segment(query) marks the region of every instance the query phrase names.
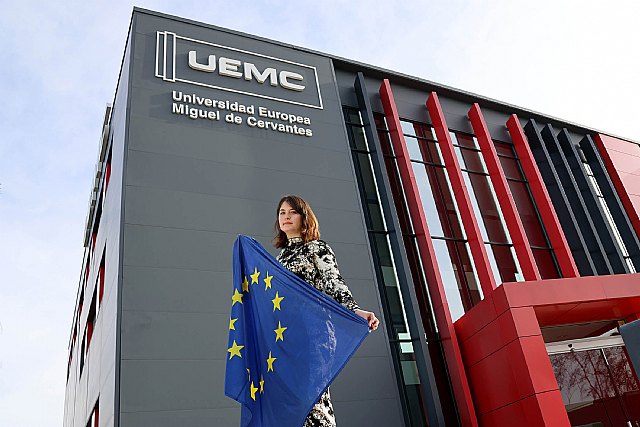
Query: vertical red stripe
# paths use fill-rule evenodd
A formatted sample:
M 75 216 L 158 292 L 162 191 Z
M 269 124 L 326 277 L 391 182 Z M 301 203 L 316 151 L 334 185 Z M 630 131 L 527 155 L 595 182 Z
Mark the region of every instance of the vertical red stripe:
M 478 103 L 474 103 L 468 114 L 470 120 L 479 143 L 483 158 L 486 165 L 502 212 L 525 280 L 542 280 L 538 269 L 527 237 L 506 178 L 502 168 L 490 134 Z
M 465 230 L 467 239 L 474 259 L 474 263 L 484 295 L 490 294 L 496 287 L 496 281 L 491 268 L 484 243 L 475 215 L 456 155 L 455 151 L 437 94 L 432 91 L 426 103 L 442 153 L 444 162 Z
M 386 119 L 397 160 L 398 167 L 414 229 L 424 271 L 429 289 L 437 325 L 440 332 L 444 351 L 461 422 L 465 426 L 478 426 L 476 415 L 460 350 L 448 305 L 434 250 L 415 178 L 402 132 L 399 117 L 392 94 L 389 81 L 385 78 L 380 89 L 380 94 L 385 113 Z
M 517 117 L 514 113 L 507 122 L 507 126 L 522 167 L 530 187 L 534 199 L 539 211 L 560 268 L 563 277 L 578 277 L 580 276 L 567 241 L 539 171 L 525 135 Z

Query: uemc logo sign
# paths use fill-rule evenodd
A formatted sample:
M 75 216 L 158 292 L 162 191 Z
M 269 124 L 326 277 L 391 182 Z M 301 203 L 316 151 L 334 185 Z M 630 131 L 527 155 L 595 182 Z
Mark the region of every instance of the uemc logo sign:
M 171 82 L 180 82 L 282 102 L 320 109 L 323 108 L 318 79 L 317 71 L 315 67 L 262 54 L 180 36 L 172 32 L 157 32 L 156 43 L 156 77 Z

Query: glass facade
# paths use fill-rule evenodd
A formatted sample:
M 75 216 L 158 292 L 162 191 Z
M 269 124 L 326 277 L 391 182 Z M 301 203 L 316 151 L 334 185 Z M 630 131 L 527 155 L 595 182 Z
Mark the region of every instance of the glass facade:
M 359 110 L 344 107 L 344 116 L 358 182 L 361 192 L 368 234 L 374 257 L 377 278 L 380 284 L 382 301 L 388 321 L 389 341 L 393 350 L 401 393 L 404 401 L 406 421 L 412 426 L 421 426 L 428 425 L 424 396 L 413 346 L 413 342 L 422 337 L 412 337 L 407 324 L 405 305 L 412 303 L 403 297 L 389 240 L 387 223 L 381 208 L 378 187 L 372 169 L 371 149 L 365 135 Z M 417 283 L 416 289 L 420 305 L 421 315 L 426 334 L 429 356 L 433 364 L 443 409 L 447 420 L 456 420 L 455 411 L 440 341 L 434 321 L 423 272 L 420 266 L 419 255 L 410 231 L 405 233 L 411 226 L 407 212 L 403 208 L 402 212 L 398 212 L 412 276 Z M 397 188 L 399 177 L 389 177 L 393 188 Z M 387 161 L 392 158 L 385 155 Z
M 626 349 L 622 344 L 600 348 L 581 349 L 549 355 L 571 425 L 578 426 L 616 426 L 637 425 L 640 421 L 640 383 L 631 365 Z
M 402 129 L 410 156 L 412 166 L 437 259 L 452 317 L 455 321 L 482 299 L 482 294 L 464 229 L 463 229 L 456 201 L 444 164 L 438 143 L 430 126 L 401 120 Z M 388 133 L 379 131 L 381 142 L 392 150 Z
M 443 158 L 439 142 L 432 127 L 426 124 L 401 119 L 400 124 L 438 265 L 452 321 L 456 321 L 484 298 L 457 203 Z M 419 385 L 418 365 L 416 364 L 405 312 L 388 238 L 387 226 L 380 207 L 380 199 L 372 169 L 372 159 L 359 111 L 345 107 L 344 111 L 354 162 L 363 198 L 369 236 L 384 289 L 385 302 L 393 333 L 390 341 L 394 350 L 411 425 L 426 425 L 426 416 Z M 473 135 L 450 131 L 450 136 L 492 271 L 497 283 L 524 281 L 512 241 L 477 140 Z M 374 114 L 376 128 L 403 237 L 404 246 L 413 278 L 433 364 L 441 367 L 445 374 L 438 379 L 440 388 L 447 399 L 451 399 L 451 411 L 454 406 L 440 339 L 433 317 L 433 312 L 421 257 L 429 255 L 420 253 L 396 157 L 384 115 Z M 561 274 L 556 257 L 513 144 L 494 140 L 493 144 L 542 279 L 560 278 Z M 563 363 L 560 356 L 554 356 L 553 364 Z M 626 251 L 621 247 L 628 264 L 633 265 Z M 634 395 L 628 393 L 617 400 L 631 399 Z
M 453 320 L 457 319 L 482 299 L 482 293 L 465 233 L 435 133 L 431 127 L 425 124 L 401 120 L 401 125 L 425 215 L 430 231 Z M 458 132 L 449 132 L 487 253 L 488 259 L 497 283 L 524 281 L 510 236 L 480 150 L 476 138 L 471 135 Z M 560 277 L 557 263 L 516 154 L 511 144 L 493 141 L 511 190 L 534 256 L 543 279 Z M 387 131 L 378 132 L 387 158 L 387 171 L 390 176 L 398 176 L 393 150 Z M 384 126 L 384 121 L 381 115 L 377 124 Z M 397 180 L 398 191 L 402 192 L 401 183 Z M 405 223 L 409 223 L 408 214 Z

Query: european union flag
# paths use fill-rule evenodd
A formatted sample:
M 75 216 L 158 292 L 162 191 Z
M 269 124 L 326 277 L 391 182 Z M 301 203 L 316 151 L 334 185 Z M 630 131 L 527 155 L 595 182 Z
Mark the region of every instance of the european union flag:
M 301 426 L 310 410 L 366 337 L 369 330 L 367 322 L 286 269 L 255 240 L 246 236 L 239 236 L 234 244 L 233 261 L 233 287 L 225 384 L 225 394 L 242 404 L 241 427 L 262 427 Z

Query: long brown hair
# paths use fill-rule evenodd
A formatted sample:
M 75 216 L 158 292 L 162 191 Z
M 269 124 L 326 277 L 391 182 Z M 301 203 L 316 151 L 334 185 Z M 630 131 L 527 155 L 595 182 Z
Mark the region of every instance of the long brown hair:
M 286 202 L 302 216 L 302 223 L 301 236 L 304 242 L 306 243 L 310 241 L 319 239 L 320 237 L 319 227 L 317 219 L 310 206 L 305 200 L 298 196 L 294 195 L 285 195 L 279 202 L 277 206 L 276 213 L 274 245 L 277 248 L 282 248 L 286 246 L 288 240 L 285 232 L 280 229 L 278 217 L 280 209 L 283 203 Z

